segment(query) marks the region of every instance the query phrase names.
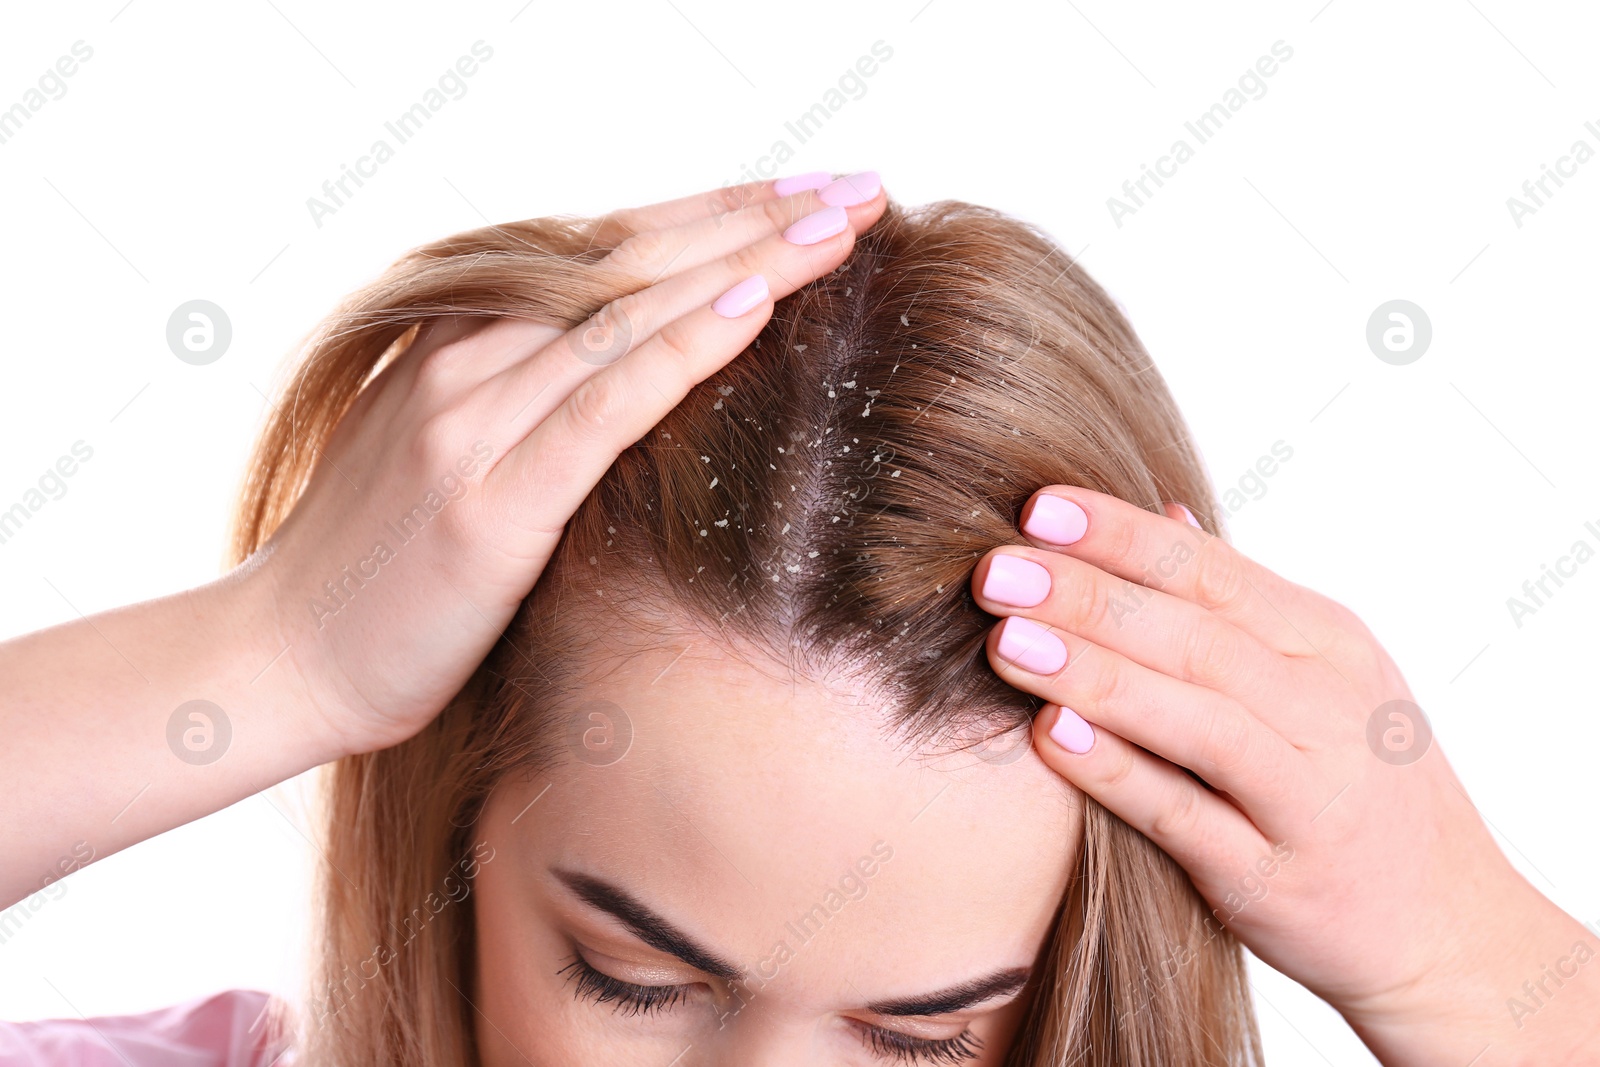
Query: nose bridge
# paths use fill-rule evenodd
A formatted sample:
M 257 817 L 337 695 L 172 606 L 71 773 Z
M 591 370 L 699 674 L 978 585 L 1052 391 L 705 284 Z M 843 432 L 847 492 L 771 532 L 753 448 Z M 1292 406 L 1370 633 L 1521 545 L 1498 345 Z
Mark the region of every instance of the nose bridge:
M 674 1063 L 671 1067 L 701 1067 L 838 1067 L 842 1060 L 836 1020 L 826 1016 L 815 1018 L 798 1018 L 767 1010 L 753 1002 L 724 1018 L 720 1027 Z

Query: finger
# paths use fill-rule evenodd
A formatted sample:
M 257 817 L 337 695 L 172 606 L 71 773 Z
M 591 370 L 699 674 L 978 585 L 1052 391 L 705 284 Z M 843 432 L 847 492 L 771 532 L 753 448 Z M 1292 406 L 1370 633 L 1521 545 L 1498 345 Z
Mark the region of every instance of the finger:
M 1040 547 L 1061 551 L 1134 583 L 1154 586 L 1212 612 L 1281 653 L 1301 656 L 1317 654 L 1318 646 L 1330 642 L 1340 622 L 1326 600 L 1249 559 L 1221 538 L 1181 520 L 1156 514 L 1115 497 L 1078 487 L 1057 485 L 1038 491 L 1024 508 L 1020 530 Z M 1173 563 L 1181 553 L 1183 563 Z
M 767 199 L 722 216 L 696 218 L 675 227 L 644 231 L 623 240 L 595 265 L 597 289 L 609 296 L 608 304 L 574 330 L 571 349 L 584 365 L 599 366 L 615 361 L 662 326 L 708 299 L 698 288 L 671 288 L 643 299 L 652 314 L 640 317 L 633 297 L 714 262 L 732 266 L 707 277 L 718 291 L 759 270 L 789 293 L 817 275 L 795 281 L 794 271 L 805 271 L 811 255 L 775 258 L 765 253 L 786 233 L 818 240 L 827 234 L 816 226 L 817 219 L 843 219 L 858 233 L 878 220 L 888 203 L 875 173 L 865 183 L 857 175 L 840 180 L 840 192 L 804 190 L 788 197 Z M 418 353 L 422 365 L 413 372 L 446 393 L 459 394 L 524 361 L 552 343 L 559 334 L 547 326 L 535 330 L 499 324 L 484 329 L 467 340 Z M 459 338 L 461 326 L 449 329 Z
M 568 519 L 624 450 L 640 439 L 689 393 L 691 388 L 737 356 L 753 341 L 770 317 L 775 302 L 761 284 L 749 278 L 719 299 L 671 323 L 622 361 L 584 380 L 556 409 L 491 468 L 485 480 L 486 491 L 515 504 L 519 512 L 502 530 L 521 539 L 506 549 L 524 558 L 546 560 Z
M 1269 846 L 1264 835 L 1237 809 L 1167 761 L 1158 758 L 1108 729 L 1095 729 L 1071 710 L 1047 703 L 1034 719 L 1034 748 L 1048 766 L 1165 851 L 1191 874 L 1199 887 L 1227 876 Z
M 633 350 L 647 343 L 665 327 L 702 307 L 743 279 L 758 273 L 766 278 L 774 302 L 837 267 L 849 255 L 856 231 L 849 210 L 830 206 L 807 216 L 788 229 L 733 252 L 724 258 L 613 301 L 596 316 L 484 384 L 470 402 L 481 410 L 484 423 L 516 439 L 532 430 L 592 375 L 632 357 Z M 882 200 L 874 210 L 869 206 L 859 225 L 868 226 L 882 210 Z
M 1075 556 L 1022 546 L 1005 546 L 992 550 L 973 571 L 972 593 L 980 606 L 994 615 L 1021 615 L 1082 637 L 1154 671 L 1233 697 L 1249 708 L 1272 711 L 1293 682 L 1290 676 L 1291 660 L 1267 648 L 1259 640 L 1201 606 L 1161 591 L 1160 586 L 1191 558 L 1195 547 L 1184 537 L 1158 560 L 1145 586 L 1129 582 Z
M 443 403 L 460 397 L 486 380 L 564 335 L 564 326 L 519 318 L 451 315 L 425 322 L 413 343 L 395 361 L 392 370 L 405 379 L 404 391 L 413 393 L 419 380 Z
M 602 247 L 611 247 L 634 235 L 671 228 L 740 211 L 746 208 L 823 187 L 831 181 L 832 176 L 825 172 L 813 172 L 784 178 L 727 186 L 648 206 L 620 209 L 602 217 L 595 237 Z
M 362 388 L 340 424 L 375 421 L 377 425 L 389 427 L 393 435 L 409 432 L 458 401 L 466 387 L 477 384 L 484 372 L 507 360 L 509 356 L 544 346 L 564 333 L 562 328 L 514 318 L 450 315 L 423 322 L 408 345 L 382 368 L 369 384 Z
M 844 208 L 858 231 L 863 230 L 880 215 L 887 201 L 876 173 L 864 179 L 856 175 L 840 181 L 838 196 L 828 188 L 802 191 L 787 197 L 767 199 L 724 214 L 694 219 L 677 226 L 648 230 L 624 239 L 599 262 L 598 269 L 618 279 L 627 293 L 714 261 L 788 229 L 803 218 L 825 208 Z M 843 184 L 855 179 L 855 185 Z
M 1178 521 L 1182 521 L 1193 528 L 1204 529 L 1203 525 L 1195 516 L 1191 509 L 1182 503 L 1169 501 L 1162 503 L 1163 512 L 1170 518 Z
M 1232 698 L 1146 668 L 1113 651 L 1015 615 L 993 627 L 986 641 L 990 663 L 1005 682 L 1051 702 L 1069 707 L 1088 722 L 1104 727 L 1173 763 L 1193 771 L 1213 787 L 1234 796 L 1247 813 L 1267 821 L 1301 790 L 1306 772 L 1306 757 Z

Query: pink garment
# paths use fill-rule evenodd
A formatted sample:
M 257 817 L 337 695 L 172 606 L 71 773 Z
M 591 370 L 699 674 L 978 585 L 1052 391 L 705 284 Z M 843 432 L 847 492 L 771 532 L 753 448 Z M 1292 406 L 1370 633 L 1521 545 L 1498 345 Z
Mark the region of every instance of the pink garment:
M 134 1015 L 63 1019 L 16 1023 L 0 1021 L 0 1067 L 292 1067 L 296 1059 L 278 1043 L 271 1043 L 265 1011 L 271 998 L 267 993 L 250 990 L 233 990 L 151 1012 Z

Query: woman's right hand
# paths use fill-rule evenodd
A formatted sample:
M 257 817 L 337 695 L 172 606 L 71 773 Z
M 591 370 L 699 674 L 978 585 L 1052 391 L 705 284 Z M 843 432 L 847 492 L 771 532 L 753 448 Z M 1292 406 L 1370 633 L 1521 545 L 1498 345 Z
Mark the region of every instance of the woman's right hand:
M 551 557 L 565 524 L 621 452 L 647 434 L 694 386 L 730 361 L 759 334 L 777 300 L 837 267 L 887 204 L 876 175 L 868 173 L 834 181 L 831 187 L 780 197 L 770 181 L 612 215 L 606 222 L 632 233 L 596 267 L 621 279 L 654 279 L 631 287 L 573 330 L 518 319 L 436 320 L 366 388 L 331 437 L 304 494 L 260 554 L 257 577 L 271 584 L 285 653 L 280 665 L 295 672 L 328 727 L 333 751 L 342 754 L 387 747 L 416 733 L 437 714 L 488 653 Z
M 550 559 L 565 524 L 620 453 L 642 437 L 699 382 L 730 361 L 758 335 L 778 299 L 837 267 L 887 205 L 874 174 L 792 183 L 794 193 L 766 181 L 607 216 L 600 232 L 625 237 L 596 266 L 618 296 L 576 330 L 514 319 L 435 319 L 357 397 L 319 454 L 302 496 L 267 543 L 230 574 L 196 589 L 76 619 L 0 643 L 0 812 L 0 909 L 50 884 L 79 866 L 229 805 L 330 759 L 389 746 L 415 734 L 443 708 L 485 657 Z

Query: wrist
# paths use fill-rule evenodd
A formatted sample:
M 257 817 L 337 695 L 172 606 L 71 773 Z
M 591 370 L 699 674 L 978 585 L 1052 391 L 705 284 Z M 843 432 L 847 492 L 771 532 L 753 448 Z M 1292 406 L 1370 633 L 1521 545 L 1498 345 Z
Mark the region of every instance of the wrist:
M 1437 947 L 1427 979 L 1358 1005 L 1340 1007 L 1340 1013 L 1386 1067 L 1458 1062 L 1479 1067 L 1561 1067 L 1600 1063 L 1595 1043 L 1600 1037 L 1600 926 L 1586 926 L 1563 912 L 1508 867 L 1510 880 L 1479 921 L 1462 923 L 1455 944 Z
M 338 727 L 339 717 L 305 666 L 315 661 L 304 635 L 287 625 L 282 608 L 282 592 L 274 549 L 270 544 L 220 579 L 194 592 L 209 602 L 210 612 L 226 628 L 232 653 L 228 673 L 244 704 L 254 708 L 264 728 L 272 731 L 285 744 L 289 765 L 309 769 L 361 750 Z

